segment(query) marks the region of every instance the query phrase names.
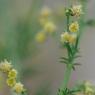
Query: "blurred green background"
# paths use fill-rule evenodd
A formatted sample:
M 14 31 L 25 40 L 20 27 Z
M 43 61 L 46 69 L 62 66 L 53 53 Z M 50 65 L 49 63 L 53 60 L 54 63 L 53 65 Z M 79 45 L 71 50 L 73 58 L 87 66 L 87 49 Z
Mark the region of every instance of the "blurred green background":
M 63 17 L 62 18 L 58 15 L 57 15 L 59 12 L 59 8 L 63 7 L 68 3 L 67 0 L 0 0 L 0 60 L 5 60 L 3 59 L 11 60 L 14 66 L 18 69 L 19 73 L 19 77 L 24 84 L 27 89 L 28 89 L 29 95 L 56 95 L 57 90 L 60 86 L 61 83 L 63 79 L 64 68 L 63 64 L 59 64 L 58 59 L 62 54 L 62 53 L 65 54 L 65 50 L 59 49 L 60 46 L 57 40 L 58 36 L 50 37 L 52 36 L 49 37 L 46 43 L 42 44 L 37 44 L 35 41 L 35 36 L 41 29 L 41 27 L 38 21 L 38 17 L 43 6 L 48 6 L 53 12 L 54 19 L 58 27 L 57 33 L 55 34 L 60 34 L 60 31 L 63 31 L 63 26 L 65 21 Z M 83 35 L 81 46 L 82 55 L 87 58 L 82 58 L 80 61 L 84 63 L 94 62 L 95 60 L 94 55 L 95 55 L 93 51 L 92 52 L 88 52 L 89 50 L 93 50 L 95 46 L 94 44 L 95 36 L 95 28 L 94 30 L 95 22 L 95 12 L 94 8 L 95 2 L 94 0 L 88 1 L 89 0 L 85 0 L 82 2 L 86 2 L 86 12 L 87 12 L 85 17 L 84 24 L 86 33 L 84 34 Z M 94 68 L 88 73 L 85 71 L 89 69 L 84 70 L 85 65 L 82 65 L 84 66 L 80 68 L 80 72 L 79 70 L 73 75 L 72 80 L 70 85 L 72 85 L 76 79 L 88 79 L 93 81 L 94 82 L 95 77 L 92 77 L 94 76 L 89 74 L 93 72 L 95 72 Z M 4 77 L 1 73 L 0 75 L 0 95 L 11 95 L 9 89 L 6 84 L 3 77 Z M 86 68 L 88 68 L 90 64 L 86 64 Z M 94 45 L 93 48 L 89 47 L 87 47 L 92 45 Z M 89 43 L 87 42 L 91 43 L 93 40 L 93 44 L 87 44 Z M 89 36 L 89 32 L 90 30 L 90 34 Z M 88 58 L 89 56 L 89 60 L 87 60 Z

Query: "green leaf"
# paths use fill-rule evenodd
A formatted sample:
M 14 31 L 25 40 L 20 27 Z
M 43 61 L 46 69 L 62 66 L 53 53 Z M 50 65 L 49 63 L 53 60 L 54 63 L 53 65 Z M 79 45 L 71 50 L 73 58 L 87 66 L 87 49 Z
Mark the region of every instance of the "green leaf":
M 72 69 L 75 71 L 76 70 L 74 65 L 73 67 L 72 65 Z
M 79 63 L 74 63 L 75 67 L 76 66 L 82 65 Z
M 76 69 L 76 66 L 80 66 L 82 64 L 78 63 L 74 63 L 72 64 L 72 68 L 75 72 Z
M 69 60 L 69 59 L 65 57 L 61 57 L 61 59 L 63 59 L 67 61 Z
M 76 51 L 78 46 L 79 40 L 79 35 L 76 40 L 75 47 Z
M 76 59 L 82 56 L 79 55 L 76 55 L 74 58 Z
M 68 62 L 67 61 L 61 60 L 60 63 L 68 64 Z

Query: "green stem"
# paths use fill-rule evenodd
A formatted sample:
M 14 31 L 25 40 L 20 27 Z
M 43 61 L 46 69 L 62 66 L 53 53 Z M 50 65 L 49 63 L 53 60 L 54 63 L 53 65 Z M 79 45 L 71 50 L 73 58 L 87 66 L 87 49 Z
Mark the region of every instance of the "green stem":
M 72 70 L 72 64 L 74 60 L 74 59 L 73 55 L 74 57 L 77 52 L 76 50 L 74 54 L 70 56 L 70 54 L 69 50 L 67 50 L 68 52 L 68 58 L 73 60 L 69 61 L 71 62 L 67 64 L 67 66 L 64 76 L 64 78 L 61 90 L 64 91 L 68 86 L 68 85 L 70 78 Z M 67 16 L 67 32 L 69 32 L 69 25 L 70 19 L 69 15 L 65 15 Z M 82 28 L 79 30 L 82 31 L 84 25 L 82 24 L 84 24 L 83 21 L 84 17 L 83 15 L 80 21 L 80 25 L 82 25 L 80 27 Z M 86 4 L 87 3 L 83 2 L 83 5 L 86 6 Z M 60 91 L 59 95 L 63 95 L 62 91 L 61 93 Z M 79 43 L 78 41 L 76 48 L 78 47 Z M 79 37 L 80 37 L 81 32 L 80 31 Z M 84 6 L 84 8 L 85 8 L 85 7 Z M 78 39 L 79 39 L 80 38 L 78 38 Z M 64 93 L 64 95 L 65 95 L 65 94 Z
M 63 90 L 67 88 L 70 77 L 72 69 L 72 66 L 71 65 L 67 65 L 66 71 L 65 72 L 64 79 L 62 87 Z
M 69 19 L 70 19 L 68 14 L 67 17 L 67 32 L 69 32 Z
M 66 89 L 69 81 L 72 69 L 72 66 L 69 64 L 68 64 L 65 72 L 64 79 L 62 86 L 63 91 L 65 89 Z M 70 18 L 68 14 L 67 15 L 67 32 L 69 32 L 69 24 Z M 67 49 L 68 53 L 68 57 L 70 58 L 70 54 L 68 50 Z

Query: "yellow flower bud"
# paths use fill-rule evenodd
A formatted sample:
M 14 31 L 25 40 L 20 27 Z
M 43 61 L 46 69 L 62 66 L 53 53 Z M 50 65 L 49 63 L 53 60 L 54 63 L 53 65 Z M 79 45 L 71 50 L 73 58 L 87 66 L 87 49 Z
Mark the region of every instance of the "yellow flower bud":
M 37 33 L 37 34 L 35 38 L 37 42 L 42 43 L 46 40 L 46 34 L 44 32 L 41 32 Z
M 49 16 L 50 16 L 51 12 L 51 11 L 48 7 L 44 7 L 46 8 L 43 8 L 40 15 L 42 16 L 40 17 L 45 17 L 45 18 Z
M 17 76 L 17 71 L 14 69 L 13 69 L 9 71 L 8 76 L 10 78 L 16 78 Z
M 82 13 L 83 15 L 82 6 L 83 5 L 76 5 L 71 8 L 72 14 L 74 16 L 79 17 Z
M 79 25 L 77 21 L 72 23 L 71 24 L 69 27 L 70 32 L 77 32 L 79 29 Z
M 55 27 L 54 23 L 50 22 L 47 22 L 44 27 L 44 29 L 46 32 L 53 33 L 56 29 L 56 25 Z
M 11 63 L 6 60 L 4 60 L 4 61 L 0 63 L 0 70 L 3 72 L 9 72 L 12 67 Z
M 68 32 L 64 32 L 66 33 L 61 34 L 61 42 L 64 42 L 62 43 L 67 42 L 68 42 L 70 37 L 70 34 Z
M 14 91 L 18 94 L 22 93 L 24 91 L 23 84 L 19 83 L 16 83 L 14 87 L 13 88 Z
M 73 44 L 76 40 L 76 35 L 75 34 L 71 34 L 67 32 L 66 32 L 62 34 L 61 35 L 61 42 L 65 43 L 63 42 L 70 42 L 68 43 Z
M 13 87 L 15 85 L 16 81 L 16 80 L 12 78 L 8 78 L 7 81 L 7 85 L 11 87 Z

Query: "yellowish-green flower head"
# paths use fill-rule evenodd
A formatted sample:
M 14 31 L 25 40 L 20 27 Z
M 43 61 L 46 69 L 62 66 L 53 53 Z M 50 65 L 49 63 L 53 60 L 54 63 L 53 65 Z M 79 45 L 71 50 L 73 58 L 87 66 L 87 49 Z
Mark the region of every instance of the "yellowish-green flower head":
M 82 13 L 83 15 L 82 6 L 83 5 L 76 5 L 71 8 L 72 14 L 74 16 L 79 17 Z
M 51 11 L 48 7 L 44 7 L 41 12 L 40 15 L 40 16 L 45 18 L 50 16 L 51 15 Z
M 17 70 L 13 69 L 9 71 L 8 76 L 10 78 L 16 78 L 17 76 Z
M 90 88 L 91 87 L 86 87 L 85 90 L 85 94 L 88 95 L 94 95 L 94 89 Z
M 66 32 L 62 34 L 61 35 L 61 41 L 62 43 L 67 42 L 71 44 L 73 44 L 76 40 L 76 35 L 75 34 L 71 34 L 67 32 Z
M 23 84 L 19 83 L 16 83 L 14 87 L 13 88 L 14 91 L 18 94 L 22 93 L 24 90 Z
M 70 44 L 74 44 L 76 42 L 76 38 L 77 38 L 76 34 L 71 34 L 69 38 L 69 42 Z
M 70 37 L 70 34 L 67 32 L 63 33 L 61 35 L 61 42 L 64 42 L 62 43 L 67 42 L 68 42 Z
M 55 24 L 52 22 L 47 22 L 44 27 L 44 30 L 49 33 L 51 33 L 55 32 L 56 28 Z
M 22 93 L 20 92 L 24 92 L 27 90 L 24 89 L 22 84 L 21 83 L 17 83 L 16 81 L 17 77 L 17 70 L 16 70 L 12 67 L 11 63 L 6 60 L 5 60 L 1 62 L 0 65 L 0 71 L 5 72 L 7 76 L 7 80 L 6 81 L 7 85 L 11 88 L 18 94 Z
M 5 60 L 1 62 L 0 65 L 0 70 L 3 72 L 9 72 L 10 71 L 12 67 L 11 63 L 6 60 Z
M 46 36 L 45 32 L 41 31 L 42 32 L 37 33 L 35 38 L 37 42 L 41 43 L 45 42 L 46 38 Z
M 84 85 L 85 89 L 85 94 L 90 95 L 94 95 L 95 92 L 92 85 L 89 81 L 85 81 Z
M 16 80 L 12 78 L 8 78 L 7 81 L 7 85 L 11 87 L 12 87 L 16 84 Z
M 72 23 L 71 23 L 69 27 L 69 31 L 71 32 L 75 32 L 79 31 L 79 25 L 77 21 L 76 21 Z

